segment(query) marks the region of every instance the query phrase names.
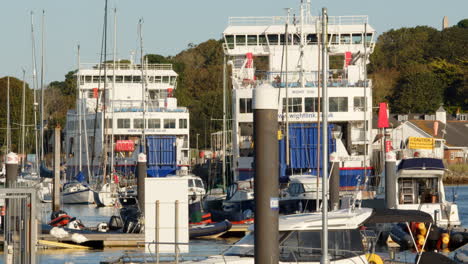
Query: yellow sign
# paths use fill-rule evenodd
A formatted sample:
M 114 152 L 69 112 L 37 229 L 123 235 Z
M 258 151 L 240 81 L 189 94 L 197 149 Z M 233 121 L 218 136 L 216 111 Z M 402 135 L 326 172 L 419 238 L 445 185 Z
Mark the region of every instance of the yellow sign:
M 434 142 L 435 142 L 433 138 L 412 137 L 411 137 L 409 137 L 409 148 L 412 149 L 433 149 L 434 147 Z

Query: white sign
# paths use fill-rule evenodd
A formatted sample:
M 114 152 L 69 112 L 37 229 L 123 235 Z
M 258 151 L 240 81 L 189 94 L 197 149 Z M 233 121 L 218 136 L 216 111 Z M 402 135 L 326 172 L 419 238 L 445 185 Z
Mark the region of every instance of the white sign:
M 271 197 L 270 200 L 270 208 L 273 210 L 279 210 L 279 198 L 277 197 Z

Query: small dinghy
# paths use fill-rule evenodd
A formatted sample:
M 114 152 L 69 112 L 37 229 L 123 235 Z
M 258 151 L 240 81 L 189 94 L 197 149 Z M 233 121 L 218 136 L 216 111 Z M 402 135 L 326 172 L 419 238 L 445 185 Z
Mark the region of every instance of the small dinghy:
M 220 236 L 227 232 L 232 226 L 232 224 L 228 221 L 227 220 L 220 222 L 201 225 L 191 225 L 189 231 L 189 237 L 190 239 L 199 238 L 215 238 Z

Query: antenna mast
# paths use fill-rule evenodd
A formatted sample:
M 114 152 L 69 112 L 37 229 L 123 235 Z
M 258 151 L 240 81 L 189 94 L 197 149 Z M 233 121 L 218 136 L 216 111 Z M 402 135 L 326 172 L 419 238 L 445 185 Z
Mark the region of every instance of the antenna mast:
M 7 148 L 6 153 L 8 154 L 11 150 L 11 137 L 10 118 L 10 78 L 8 75 L 7 80 L 7 145 L 6 143 Z
M 35 43 L 33 17 L 33 12 L 31 11 L 31 26 L 32 58 L 32 69 L 33 67 L 32 75 L 33 81 L 32 79 L 33 89 L 33 99 L 34 123 L 35 145 L 35 161 L 36 171 L 39 175 L 39 152 L 38 139 L 37 118 L 37 110 L 38 105 L 36 96 L 38 85 L 37 81 L 36 64 L 36 60 Z
M 40 133 L 41 131 L 40 140 L 40 160 L 43 161 L 44 159 L 44 69 L 44 49 L 45 51 L 44 44 L 44 32 L 45 12 L 43 9 L 42 14 L 42 18 L 41 39 L 41 103 L 40 110 L 41 108 Z
M 143 118 L 143 124 L 142 135 L 141 144 L 142 152 L 146 154 L 146 147 L 145 149 L 146 143 L 145 133 L 146 125 L 146 90 L 145 67 L 146 66 L 144 61 L 143 48 L 143 41 L 142 26 L 143 20 L 142 17 L 139 21 L 139 25 L 140 47 L 140 53 L 141 65 L 140 70 L 141 68 L 142 82 L 142 102 L 143 114 L 142 112 Z

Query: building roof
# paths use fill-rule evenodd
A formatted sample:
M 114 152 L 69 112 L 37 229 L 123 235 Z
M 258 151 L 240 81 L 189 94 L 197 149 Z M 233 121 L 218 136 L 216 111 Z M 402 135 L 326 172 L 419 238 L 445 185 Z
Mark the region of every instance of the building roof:
M 449 146 L 464 147 L 468 147 L 468 121 L 447 121 L 447 125 L 446 129 L 447 133 L 446 140 L 446 145 Z
M 446 125 L 443 123 L 439 121 L 433 120 L 410 120 L 412 121 L 408 121 L 413 124 L 426 133 L 432 137 L 440 139 L 447 138 L 446 133 L 447 135 L 446 130 L 444 130 Z M 434 125 L 435 121 L 439 123 L 437 131 L 437 135 L 435 134 Z

